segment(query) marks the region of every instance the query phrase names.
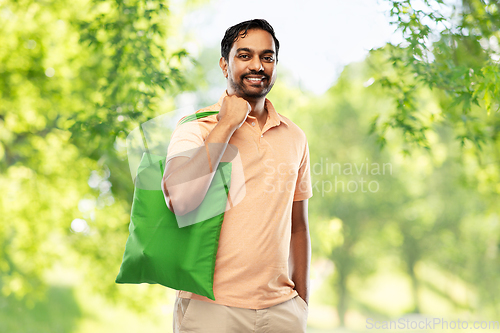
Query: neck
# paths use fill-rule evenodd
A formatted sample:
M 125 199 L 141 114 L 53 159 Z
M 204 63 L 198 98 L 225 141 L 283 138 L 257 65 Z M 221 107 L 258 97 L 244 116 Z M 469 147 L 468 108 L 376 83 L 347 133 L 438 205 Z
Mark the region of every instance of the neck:
M 251 99 L 253 100 L 246 99 L 248 103 L 249 103 L 251 107 L 251 112 L 248 114 L 259 119 L 264 118 L 262 117 L 267 117 L 267 111 L 265 108 L 265 97 L 263 97 L 256 100 Z

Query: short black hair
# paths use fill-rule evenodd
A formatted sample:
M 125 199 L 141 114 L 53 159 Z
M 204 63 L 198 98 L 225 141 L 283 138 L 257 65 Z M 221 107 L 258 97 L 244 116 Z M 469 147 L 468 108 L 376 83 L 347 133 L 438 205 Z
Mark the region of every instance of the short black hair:
M 274 29 L 266 20 L 262 19 L 255 19 L 251 20 L 245 21 L 231 27 L 226 30 L 224 37 L 221 42 L 221 55 L 227 62 L 228 60 L 230 51 L 234 43 L 240 36 L 245 37 L 248 31 L 252 29 L 258 29 L 266 31 L 271 34 L 273 38 L 275 43 L 276 53 L 276 61 L 278 61 L 279 42 L 275 35 Z

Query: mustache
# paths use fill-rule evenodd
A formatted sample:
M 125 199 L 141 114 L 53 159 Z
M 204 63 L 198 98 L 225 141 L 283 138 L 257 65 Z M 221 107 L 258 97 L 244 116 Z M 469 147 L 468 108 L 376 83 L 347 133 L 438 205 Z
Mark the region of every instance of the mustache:
M 249 72 L 251 73 L 247 73 L 240 76 L 241 79 L 243 79 L 248 76 L 251 75 L 258 75 L 262 76 L 266 79 L 270 79 L 268 78 L 270 77 L 263 72 Z

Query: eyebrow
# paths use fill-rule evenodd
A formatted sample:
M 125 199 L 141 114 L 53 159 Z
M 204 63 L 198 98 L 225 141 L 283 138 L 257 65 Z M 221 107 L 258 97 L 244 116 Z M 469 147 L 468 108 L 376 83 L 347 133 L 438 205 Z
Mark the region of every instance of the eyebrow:
M 245 48 L 238 48 L 236 51 L 236 53 L 243 52 L 247 52 L 252 53 L 252 50 L 248 48 L 244 47 Z M 267 49 L 262 52 L 262 53 L 266 53 L 275 54 L 275 51 L 270 49 Z

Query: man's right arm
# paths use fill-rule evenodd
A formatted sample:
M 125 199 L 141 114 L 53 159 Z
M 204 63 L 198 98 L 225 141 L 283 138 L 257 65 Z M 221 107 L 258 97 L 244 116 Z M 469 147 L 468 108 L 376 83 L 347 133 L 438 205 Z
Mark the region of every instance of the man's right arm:
M 166 165 L 162 181 L 162 188 L 168 208 L 177 215 L 184 215 L 197 208 L 203 200 L 207 192 L 215 172 L 225 152 L 229 141 L 234 132 L 242 125 L 251 109 L 249 104 L 244 99 L 234 96 L 225 97 L 218 115 L 217 114 L 218 122 L 205 140 L 205 145 L 197 148 L 191 157 L 177 157 L 170 159 Z

